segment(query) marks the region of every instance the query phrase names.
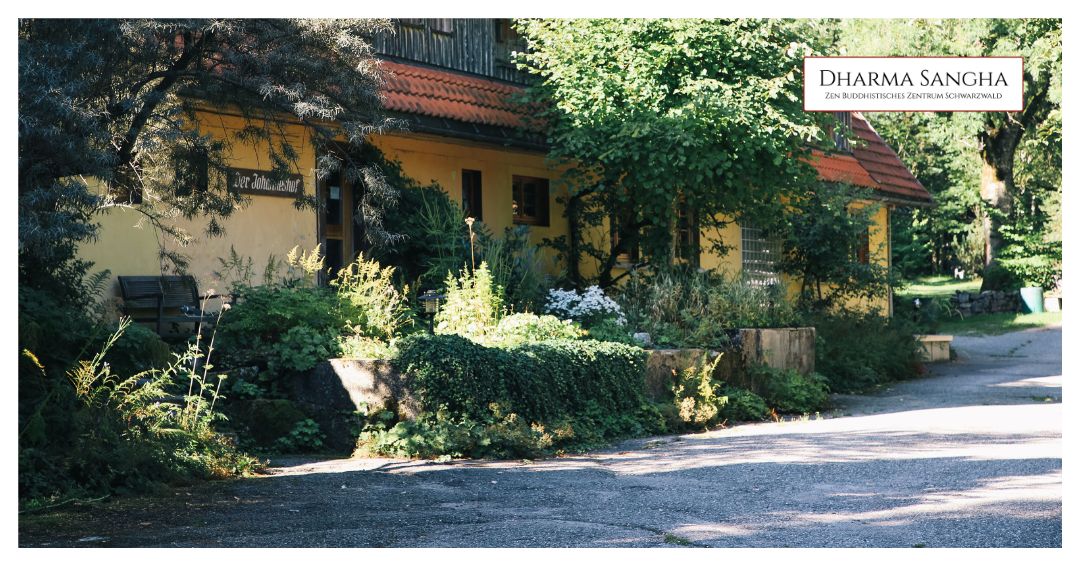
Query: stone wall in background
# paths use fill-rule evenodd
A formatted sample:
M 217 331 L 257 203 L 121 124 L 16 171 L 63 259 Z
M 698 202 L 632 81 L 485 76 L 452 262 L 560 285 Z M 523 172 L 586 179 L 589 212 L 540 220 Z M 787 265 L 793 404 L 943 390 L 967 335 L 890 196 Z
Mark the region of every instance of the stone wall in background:
M 1018 312 L 1020 308 L 1020 299 L 1018 291 L 984 291 L 980 293 L 957 292 L 950 300 L 951 306 L 964 316 L 1004 312 Z

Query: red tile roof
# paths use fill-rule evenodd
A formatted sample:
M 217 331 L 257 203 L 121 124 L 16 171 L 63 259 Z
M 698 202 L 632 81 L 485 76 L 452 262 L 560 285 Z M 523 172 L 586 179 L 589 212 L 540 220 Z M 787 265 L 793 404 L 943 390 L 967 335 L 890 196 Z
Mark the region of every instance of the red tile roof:
M 452 72 L 388 61 L 382 61 L 384 68 L 392 73 L 386 81 L 385 92 L 385 106 L 388 110 L 493 126 L 517 127 L 522 124 L 522 115 L 517 107 L 509 102 L 510 96 L 521 92 L 522 88 L 495 81 Z
M 521 92 L 522 88 L 501 82 L 448 71 L 383 60 L 384 69 L 391 71 L 385 86 L 385 106 L 388 110 L 483 125 L 515 128 L 522 126 L 524 112 L 510 101 L 511 96 Z M 851 154 L 836 153 L 828 154 L 815 150 L 810 160 L 822 179 L 835 182 L 845 182 L 878 190 L 885 196 L 911 201 L 930 203 L 932 199 L 928 192 L 869 124 L 861 114 L 852 112 L 852 131 L 862 143 L 854 143 Z
M 813 150 L 809 161 L 816 169 L 820 178 L 825 181 L 850 183 L 859 186 L 878 189 L 880 185 L 874 180 L 866 169 L 853 156 L 844 154 L 826 154 L 818 150 Z
M 877 133 L 861 113 L 852 112 L 852 131 L 863 143 L 853 144 L 852 154 L 859 162 L 880 185 L 881 191 L 898 198 L 929 203 L 933 201 L 930 194 L 913 175 L 896 154 Z
M 856 139 L 852 144 L 851 154 L 839 153 L 828 154 L 814 149 L 810 161 L 817 171 L 821 179 L 834 182 L 844 182 L 859 186 L 876 189 L 885 196 L 916 203 L 932 203 L 932 197 L 889 146 L 884 141 L 860 113 L 852 112 L 851 129 Z

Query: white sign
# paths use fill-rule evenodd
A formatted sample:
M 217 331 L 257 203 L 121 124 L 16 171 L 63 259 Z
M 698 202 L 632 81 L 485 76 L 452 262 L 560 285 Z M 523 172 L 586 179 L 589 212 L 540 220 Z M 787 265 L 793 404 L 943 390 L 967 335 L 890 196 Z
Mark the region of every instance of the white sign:
M 1014 112 L 1023 110 L 1023 57 L 805 57 L 804 62 L 804 111 L 870 111 L 874 112 L 927 111 L 1001 111 Z

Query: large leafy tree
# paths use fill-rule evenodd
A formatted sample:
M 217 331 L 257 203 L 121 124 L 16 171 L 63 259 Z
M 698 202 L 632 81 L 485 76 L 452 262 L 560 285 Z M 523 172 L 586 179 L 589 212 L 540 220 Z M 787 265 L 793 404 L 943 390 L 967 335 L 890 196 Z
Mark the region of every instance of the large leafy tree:
M 369 164 L 351 159 L 348 146 L 362 144 L 367 135 L 389 125 L 379 114 L 380 72 L 369 41 L 370 34 L 389 31 L 385 21 L 353 20 L 86 20 L 30 19 L 19 21 L 19 285 L 50 289 L 55 293 L 77 294 L 86 265 L 77 261 L 76 246 L 96 236 L 94 214 L 106 206 L 129 206 L 141 211 L 174 239 L 189 239 L 168 221 L 178 216 L 205 218 L 208 235 L 222 233 L 220 219 L 232 213 L 244 197 L 225 188 L 226 148 L 229 144 L 255 143 L 266 149 L 275 176 L 295 170 L 299 141 L 285 134 L 285 121 L 306 126 L 320 144 L 347 146 L 336 152 L 322 151 L 317 175 L 340 169 L 349 177 L 366 181 L 368 236 L 373 239 L 390 237 L 380 226 L 381 206 L 397 194 Z M 248 125 L 226 140 L 206 136 L 196 123 L 197 111 L 208 107 L 246 117 Z M 108 191 L 90 190 L 89 182 L 102 182 Z M 210 190 L 189 190 L 196 183 Z M 297 206 L 313 204 L 300 198 Z
M 875 121 L 897 147 L 915 149 L 903 157 L 930 173 L 919 177 L 946 207 L 925 217 L 955 235 L 961 232 L 959 225 L 974 215 L 982 225 L 983 261 L 985 266 L 1014 254 L 1032 252 L 1014 228 L 1021 226 L 1028 235 L 1033 230 L 1056 239 L 1052 212 L 1060 201 L 1061 111 L 1061 20 L 1050 19 L 975 19 L 967 20 L 854 20 L 845 22 L 840 41 L 848 53 L 868 55 L 919 55 L 1024 56 L 1025 108 L 1018 112 L 987 112 L 962 115 L 943 113 L 915 117 L 893 114 L 875 115 Z M 927 240 L 935 237 L 933 227 L 922 233 Z
M 536 114 L 551 143 L 550 158 L 567 170 L 569 237 L 553 241 L 566 260 L 571 281 L 581 284 L 580 262 L 591 259 L 597 263 L 601 286 L 613 284 L 618 257 L 639 248 L 649 264 L 662 266 L 674 262 L 673 236 L 678 228 L 680 208 L 694 213 L 703 228 L 720 225 L 721 217 L 773 218 L 781 205 L 781 195 L 797 195 L 815 173 L 800 157 L 821 134 L 818 117 L 801 111 L 801 57 L 831 42 L 817 23 L 773 20 L 708 20 L 692 19 L 638 20 L 589 19 L 585 20 L 522 20 L 517 25 L 529 45 L 519 64 L 538 78 L 530 93 L 539 110 Z M 610 234 L 602 234 L 606 222 L 611 222 Z M 721 249 L 724 242 L 712 241 L 710 245 Z
M 397 194 L 377 170 L 352 149 L 369 133 L 389 125 L 378 115 L 380 75 L 367 36 L 387 29 L 385 22 L 338 20 L 27 20 L 19 20 L 18 206 L 19 210 L 19 390 L 20 495 L 68 483 L 72 465 L 83 483 L 118 477 L 149 464 L 140 460 L 117 463 L 101 459 L 134 452 L 77 453 L 78 462 L 71 464 L 71 450 L 84 435 L 97 438 L 103 429 L 84 419 L 66 372 L 105 338 L 89 306 L 95 303 L 88 263 L 79 259 L 77 246 L 97 236 L 96 214 L 106 208 L 124 206 L 137 210 L 172 238 L 188 239 L 171 221 L 180 216 L 205 219 L 208 234 L 221 234 L 222 222 L 245 198 L 225 187 L 226 145 L 257 144 L 269 157 L 275 176 L 297 170 L 298 143 L 309 143 L 287 134 L 284 122 L 306 126 L 318 143 L 337 146 L 337 152 L 322 151 L 316 175 L 337 169 L 353 179 L 363 179 L 368 190 L 365 213 L 371 238 L 379 238 L 379 213 Z M 209 137 L 197 122 L 203 108 L 245 117 L 247 126 L 225 139 Z M 132 328 L 114 350 L 132 352 L 139 369 L 146 365 L 155 342 Z M 95 462 L 111 471 L 96 475 Z M 312 206 L 310 200 L 298 199 L 297 206 Z

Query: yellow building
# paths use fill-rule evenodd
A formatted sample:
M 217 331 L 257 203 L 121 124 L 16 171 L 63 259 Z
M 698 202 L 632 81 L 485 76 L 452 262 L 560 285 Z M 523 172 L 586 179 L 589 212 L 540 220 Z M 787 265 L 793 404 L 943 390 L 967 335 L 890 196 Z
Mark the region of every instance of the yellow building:
M 529 224 L 534 241 L 568 234 L 568 225 L 558 200 L 558 172 L 547 166 L 544 141 L 521 131 L 522 117 L 508 99 L 522 88 L 523 81 L 507 60 L 510 51 L 521 46 L 506 20 L 399 20 L 397 34 L 375 39 L 389 75 L 385 89 L 385 109 L 408 123 L 407 130 L 373 137 L 372 141 L 388 158 L 399 161 L 405 174 L 422 183 L 437 182 L 472 215 L 498 233 L 515 224 Z M 313 173 L 317 155 L 310 131 L 298 123 L 285 124 L 286 133 L 300 154 L 291 178 L 274 183 L 265 178 L 270 168 L 267 149 L 249 145 L 232 147 L 230 181 L 251 198 L 248 204 L 221 222 L 227 236 L 219 238 L 201 237 L 203 221 L 176 221 L 197 239 L 183 250 L 154 231 L 136 210 L 117 208 L 102 213 L 101 239 L 82 248 L 83 258 L 95 261 L 95 269 L 109 269 L 113 275 L 152 275 L 162 273 L 161 249 L 180 251 L 190 259 L 189 270 L 203 291 L 225 285 L 216 274 L 232 250 L 255 261 L 254 270 L 259 273 L 272 253 L 279 258 L 294 246 L 309 250 L 320 244 L 331 267 L 349 262 L 361 246 L 351 218 L 359 190 L 333 178 L 317 183 Z M 929 205 L 930 196 L 860 114 L 844 115 L 858 140 L 833 155 L 815 152 L 812 162 L 822 179 L 871 188 L 884 205 L 876 215 L 876 228 L 869 234 L 863 259 L 887 265 L 891 256 L 889 216 L 893 207 Z M 720 235 L 731 250 L 726 256 L 702 254 L 699 265 L 768 282 L 779 277 L 775 269 L 780 247 L 753 227 L 729 224 Z M 223 111 L 209 110 L 199 115 L 197 128 L 224 139 L 244 125 L 240 118 Z M 326 206 L 319 212 L 295 208 L 295 191 L 317 196 Z M 885 312 L 890 309 L 890 297 L 882 296 L 873 305 Z M 552 262 L 549 266 L 553 273 L 561 268 Z M 119 295 L 115 282 L 109 292 Z M 704 240 L 716 234 L 698 234 Z

